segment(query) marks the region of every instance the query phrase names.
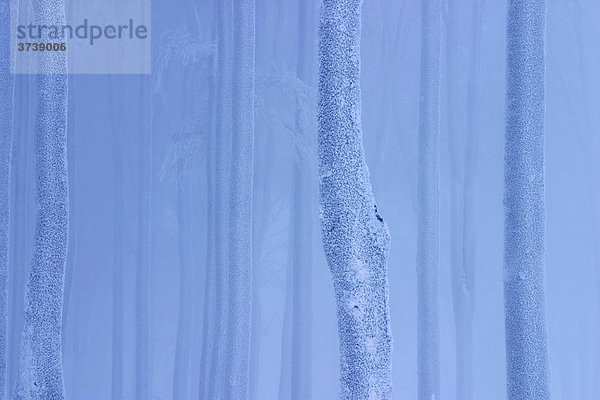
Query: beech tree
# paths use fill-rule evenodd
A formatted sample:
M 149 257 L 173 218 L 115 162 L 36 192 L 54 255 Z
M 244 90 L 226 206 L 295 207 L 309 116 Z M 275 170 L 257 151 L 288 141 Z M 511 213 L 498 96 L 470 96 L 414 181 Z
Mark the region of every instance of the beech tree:
M 319 37 L 318 156 L 320 187 L 321 222 L 324 250 L 332 275 L 336 297 L 341 361 L 342 399 L 371 398 L 386 399 L 391 397 L 391 336 L 386 262 L 390 238 L 387 226 L 377 209 L 369 178 L 369 172 L 365 160 L 361 124 L 360 65 L 361 0 L 324 0 L 322 4 Z

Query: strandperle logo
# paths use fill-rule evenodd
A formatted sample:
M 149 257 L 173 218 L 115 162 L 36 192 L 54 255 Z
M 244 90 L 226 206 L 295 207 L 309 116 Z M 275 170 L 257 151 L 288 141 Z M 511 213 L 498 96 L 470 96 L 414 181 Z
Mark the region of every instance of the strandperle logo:
M 113 40 L 130 39 L 148 39 L 148 28 L 143 24 L 136 24 L 133 19 L 129 19 L 128 24 L 118 25 L 103 25 L 89 24 L 88 19 L 84 19 L 83 23 L 74 27 L 71 25 L 32 25 L 17 25 L 17 39 L 22 40 L 47 40 L 49 41 L 81 39 L 88 40 L 90 45 L 94 45 L 94 41 L 101 39 Z
M 64 9 L 37 9 L 39 2 L 11 0 L 11 71 L 17 74 L 64 74 L 151 74 L 152 33 L 151 24 L 151 0 L 107 0 L 65 1 Z

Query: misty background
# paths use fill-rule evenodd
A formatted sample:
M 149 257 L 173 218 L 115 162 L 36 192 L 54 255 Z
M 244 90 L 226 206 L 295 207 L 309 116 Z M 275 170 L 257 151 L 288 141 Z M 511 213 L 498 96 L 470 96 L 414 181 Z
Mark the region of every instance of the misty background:
M 66 398 L 105 399 L 111 396 L 115 312 L 122 312 L 123 398 L 135 398 L 136 259 L 149 256 L 151 313 L 150 318 L 151 379 L 153 399 L 173 398 L 178 329 L 182 309 L 186 309 L 189 361 L 183 371 L 185 398 L 198 398 L 203 332 L 208 231 L 206 139 L 213 133 L 215 54 L 215 0 L 152 1 L 152 75 L 69 75 L 68 150 L 70 197 L 69 243 L 65 286 L 63 351 Z M 319 220 L 316 148 L 317 0 L 307 0 L 316 12 L 306 27 L 298 24 L 298 0 L 256 0 L 255 121 L 253 207 L 253 301 L 250 386 L 252 399 L 290 398 L 285 389 L 290 336 L 285 320 L 289 317 L 290 219 L 294 159 L 300 153 L 313 164 L 313 218 L 302 222 L 313 226 L 311 384 L 312 398 L 337 398 L 340 390 L 338 336 L 334 293 L 329 268 L 324 259 Z M 600 96 L 600 3 L 592 0 L 548 1 L 546 25 L 546 306 L 552 394 L 557 399 L 600 399 L 600 297 L 600 163 Z M 475 259 L 473 381 L 474 399 L 503 399 L 506 391 L 503 289 L 503 168 L 505 120 L 506 4 L 501 1 L 442 1 L 440 175 L 440 259 L 441 399 L 456 398 L 456 349 L 450 261 L 451 171 L 473 170 Z M 392 232 L 388 263 L 393 349 L 393 399 L 415 399 L 417 386 L 416 285 L 417 163 L 421 1 L 369 0 L 362 7 L 361 79 L 364 146 L 377 206 Z M 10 361 L 18 359 L 25 283 L 29 272 L 35 225 L 35 165 L 33 133 L 35 90 L 28 75 L 16 75 L 15 119 L 12 176 L 9 323 L 9 385 L 16 379 Z M 310 140 L 299 142 L 293 131 L 298 103 L 314 133 Z M 298 32 L 311 32 L 314 39 L 309 55 L 298 61 Z M 300 61 L 314 76 L 309 85 L 297 80 L 296 70 Z M 468 116 L 473 117 L 477 147 L 467 145 Z M 467 91 L 474 84 L 476 100 L 468 107 Z M 463 163 L 467 153 L 474 154 L 474 163 Z M 451 56 L 458 67 L 447 69 Z M 189 295 L 180 305 L 181 289 Z M 151 245 L 141 249 L 145 237 Z

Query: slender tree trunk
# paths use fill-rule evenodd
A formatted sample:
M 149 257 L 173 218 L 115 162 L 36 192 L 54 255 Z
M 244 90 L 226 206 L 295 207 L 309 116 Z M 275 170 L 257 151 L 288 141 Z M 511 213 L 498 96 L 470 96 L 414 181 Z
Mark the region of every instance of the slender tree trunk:
M 7 389 L 6 391 L 8 349 L 7 345 L 8 331 L 8 284 L 10 213 L 10 189 L 13 131 L 14 99 L 14 78 L 10 70 L 10 30 L 10 3 L 4 0 L 0 5 L 0 400 L 7 398 Z
M 215 151 L 214 208 L 214 251 L 215 309 L 211 323 L 214 327 L 214 334 L 208 339 L 212 342 L 209 347 L 211 351 L 208 367 L 208 375 L 207 399 L 225 398 L 225 392 L 229 379 L 225 364 L 227 347 L 228 327 L 229 311 L 228 302 L 230 298 L 229 293 L 229 267 L 230 217 L 229 213 L 230 197 L 230 181 L 229 168 L 231 164 L 232 106 L 232 69 L 233 47 L 233 4 L 231 0 L 217 1 L 217 42 L 216 72 L 217 76 L 216 111 Z
M 391 336 L 386 262 L 390 238 L 387 226 L 377 211 L 364 154 L 360 116 L 361 105 L 360 90 L 360 62 L 361 0 L 323 0 L 321 7 L 319 58 L 318 145 L 320 185 L 321 223 L 325 255 L 331 270 L 336 294 L 341 359 L 342 399 L 391 398 Z
M 197 200 L 197 183 L 193 182 L 198 178 L 185 170 L 185 166 L 180 165 L 178 189 L 177 200 L 177 214 L 179 238 L 178 243 L 178 249 L 180 269 L 179 298 L 179 310 L 173 382 L 173 399 L 184 399 L 189 398 L 189 383 L 191 363 L 191 353 L 193 317 L 194 271 L 195 264 L 194 255 L 192 250 L 196 244 L 194 242 L 194 226 L 193 213 Z
M 200 190 L 202 186 L 199 172 L 202 168 L 199 161 L 201 154 L 177 154 L 177 216 L 178 232 L 179 292 L 178 322 L 173 377 L 173 399 L 190 399 L 190 376 L 192 365 L 192 342 L 194 327 L 194 313 L 202 307 L 195 308 L 195 294 L 194 287 L 198 285 L 197 276 L 200 254 L 196 253 L 197 243 L 200 239 L 198 232 L 195 210 L 206 206 L 201 202 Z M 180 118 L 184 120 L 196 112 L 197 102 L 194 95 L 197 91 L 188 92 L 188 88 L 192 81 L 191 77 L 197 74 L 197 65 L 187 65 L 184 69 L 181 89 L 185 95 L 186 100 L 182 108 Z M 199 134 L 187 132 L 175 139 L 186 145 L 193 145 L 195 141 L 200 139 Z M 209 95 L 213 95 L 212 83 L 209 75 L 207 83 Z M 212 130 L 212 118 L 208 128 Z M 209 119 L 212 110 L 209 104 Z M 213 66 L 209 59 L 208 67 Z
M 124 191 L 124 163 L 122 138 L 123 134 L 121 120 L 122 107 L 120 86 L 124 81 L 112 75 L 109 80 L 113 130 L 113 171 L 114 181 L 113 204 L 113 254 L 112 317 L 112 348 L 111 383 L 111 395 L 113 400 L 121 400 L 123 396 L 123 386 L 124 362 L 123 358 L 124 342 L 124 312 L 123 308 L 124 292 Z
M 476 199 L 477 190 L 476 185 L 478 167 L 479 115 L 478 109 L 479 93 L 480 59 L 481 25 L 483 3 L 475 2 L 473 16 L 473 25 L 474 29 L 470 65 L 471 78 L 469 83 L 467 97 L 467 110 L 469 110 L 467 120 L 467 133 L 464 189 L 463 190 L 463 221 L 462 244 L 462 259 L 464 271 L 464 281 L 456 280 L 455 283 L 462 282 L 460 286 L 456 285 L 455 290 L 462 288 L 462 293 L 464 297 L 462 304 L 466 311 L 465 318 L 458 321 L 457 325 L 462 327 L 461 332 L 457 332 L 457 351 L 465 354 L 460 356 L 460 365 L 457 365 L 457 398 L 462 399 L 473 398 L 473 329 L 472 320 L 474 311 L 475 277 L 476 268 L 475 263 L 476 235 L 475 229 Z
M 505 152 L 505 189 L 504 198 L 505 212 L 504 285 L 507 374 L 507 397 L 512 400 L 549 399 L 548 362 L 546 343 L 545 299 L 544 290 L 545 240 L 544 142 L 545 98 L 545 22 L 546 0 L 511 0 L 508 4 L 507 39 L 506 133 Z
M 292 367 L 292 313 L 293 291 L 293 263 L 292 263 L 294 248 L 292 243 L 288 243 L 288 256 L 286 272 L 284 311 L 282 329 L 281 352 L 281 358 L 278 399 L 283 400 L 290 399 L 291 395 Z M 293 209 L 292 207 L 289 232 L 289 236 L 293 241 Z
M 13 212 L 11 216 L 12 221 L 11 230 L 9 284 L 9 302 L 10 312 L 9 321 L 8 366 L 8 376 L 7 391 L 9 395 L 13 394 L 16 388 L 18 376 L 19 354 L 23 324 L 24 297 L 27 272 L 25 264 L 29 258 L 27 247 L 29 224 L 28 220 L 30 177 L 29 165 L 30 161 L 30 131 L 31 119 L 32 98 L 30 87 L 33 87 L 31 75 L 17 79 L 15 83 L 15 93 L 26 93 L 20 97 L 16 109 L 14 129 L 13 154 L 12 163 L 14 167 L 12 177 L 14 184 L 12 188 L 12 203 Z
M 475 184 L 477 173 L 477 113 L 479 61 L 479 35 L 481 19 L 481 7 L 479 1 L 470 6 L 452 0 L 449 4 L 449 16 L 447 40 L 448 95 L 448 134 L 450 147 L 451 169 L 451 269 L 456 341 L 456 381 L 457 399 L 473 399 L 473 328 L 472 324 L 474 308 L 475 242 L 474 226 Z M 458 34 L 466 26 L 472 26 L 470 64 L 460 61 L 468 59 L 460 52 L 461 44 L 467 36 Z M 464 18 L 472 8 L 472 24 Z
M 140 78 L 139 116 L 140 120 L 140 149 L 138 169 L 138 187 L 137 210 L 138 214 L 137 231 L 136 302 L 136 399 L 141 400 L 152 399 L 151 362 L 151 203 L 152 179 L 152 117 L 149 124 L 145 119 L 148 93 L 146 79 Z
M 271 194 L 272 176 L 271 171 L 272 165 L 272 156 L 268 150 L 270 138 L 266 136 L 259 140 L 258 136 L 255 145 L 255 154 L 263 155 L 257 158 L 254 164 L 254 178 L 253 203 L 253 213 L 252 238 L 253 244 L 252 255 L 253 261 L 252 294 L 252 323 L 250 365 L 250 399 L 256 399 L 260 364 L 260 357 L 261 311 L 259 292 L 261 286 L 263 269 L 262 255 L 264 248 L 265 238 L 272 215 L 272 199 Z M 284 332 L 282 339 L 286 337 Z M 280 377 L 280 389 L 282 383 Z
M 247 399 L 249 391 L 249 359 L 252 311 L 251 295 L 252 281 L 252 194 L 253 172 L 254 119 L 255 27 L 255 7 L 254 0 L 243 0 L 234 2 L 234 30 L 233 74 L 232 85 L 233 93 L 232 144 L 230 220 L 229 295 L 229 309 L 227 368 L 229 375 L 229 383 L 226 393 L 228 399 Z
M 254 163 L 253 218 L 253 234 L 252 239 L 253 243 L 252 256 L 253 260 L 252 281 L 252 327 L 250 349 L 249 400 L 258 400 L 258 381 L 260 370 L 260 351 L 262 324 L 262 308 L 260 302 L 260 291 L 263 274 L 262 261 L 262 253 L 264 245 L 264 238 L 271 211 L 271 200 L 270 196 L 271 178 L 270 174 L 271 158 L 270 152 L 265 150 L 266 144 L 270 142 L 268 135 L 257 135 L 255 139 L 255 154 L 262 155 L 256 158 Z M 277 35 L 278 31 L 273 29 L 267 22 L 268 1 L 256 1 L 256 57 L 257 63 L 268 59 L 266 48 L 273 48 L 271 38 Z
M 216 128 L 216 115 L 215 86 L 214 81 L 218 77 L 211 75 L 208 85 L 210 108 L 210 130 L 207 135 L 206 179 L 207 191 L 206 195 L 207 203 L 207 217 L 206 236 L 207 240 L 206 253 L 206 269 L 202 327 L 202 341 L 200 365 L 200 376 L 199 399 L 208 399 L 208 387 L 210 372 L 210 355 L 215 344 L 216 330 L 214 325 L 217 317 L 215 296 L 216 292 L 215 235 L 215 165 L 216 137 L 217 133 Z M 211 74 L 216 74 L 214 56 L 211 60 Z
M 67 103 L 68 99 L 66 54 L 48 54 L 41 55 L 44 61 L 40 64 L 43 74 L 36 75 L 38 96 L 35 132 L 37 169 L 37 189 L 38 211 L 31 273 L 26 291 L 24 327 L 23 331 L 16 398 L 41 398 L 64 399 L 61 335 L 65 264 L 68 241 L 68 221 L 69 213 L 67 155 Z M 40 0 L 33 3 L 35 19 L 38 23 L 49 25 L 63 25 L 65 21 L 65 6 L 63 1 Z
M 440 0 L 424 0 L 422 6 L 420 101 L 417 200 L 418 205 L 417 244 L 417 280 L 418 312 L 417 331 L 418 399 L 423 400 L 440 399 L 439 313 L 439 134 L 440 52 L 441 30 Z
M 200 361 L 199 399 L 208 399 L 208 389 L 211 372 L 211 356 L 215 343 L 217 331 L 215 325 L 218 317 L 216 311 L 216 275 L 215 250 L 216 239 L 215 222 L 215 211 L 216 199 L 215 195 L 216 173 L 216 142 L 218 133 L 217 128 L 218 117 L 216 113 L 217 99 L 216 101 L 217 88 L 215 83 L 217 79 L 216 54 L 213 54 L 209 60 L 210 66 L 210 73 L 208 87 L 210 130 L 207 135 L 206 160 L 206 189 L 207 212 L 206 236 L 207 240 L 206 251 L 206 273 L 204 285 L 204 295 L 202 329 L 202 343 Z M 218 16 L 219 2 L 214 2 L 214 15 Z M 214 23 L 212 32 L 214 40 L 216 37 L 217 23 Z
M 292 207 L 293 247 L 292 269 L 293 273 L 292 318 L 291 398 L 297 400 L 311 398 L 312 291 L 312 282 L 313 196 L 313 169 L 309 143 L 313 143 L 312 136 L 313 121 L 308 118 L 309 113 L 298 94 L 296 100 L 295 131 L 296 153 L 294 167 Z M 312 90 L 316 71 L 313 69 L 316 52 L 314 47 L 316 32 L 316 3 L 312 1 L 300 1 L 299 6 L 299 38 L 297 56 L 297 78 Z

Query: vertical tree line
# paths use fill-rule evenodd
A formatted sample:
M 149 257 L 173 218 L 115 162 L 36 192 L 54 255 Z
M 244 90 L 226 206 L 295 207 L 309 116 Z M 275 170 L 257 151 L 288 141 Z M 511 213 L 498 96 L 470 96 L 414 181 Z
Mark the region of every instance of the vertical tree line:
M 149 92 L 147 89 L 148 79 L 140 76 L 139 83 L 139 100 L 138 105 L 140 124 L 138 129 L 139 139 L 138 179 L 137 212 L 136 278 L 135 288 L 136 330 L 136 398 L 140 400 L 150 398 L 152 394 L 151 345 L 151 280 L 152 246 L 151 226 L 152 158 L 152 135 L 151 120 L 149 125 L 146 120 L 148 113 L 148 96 Z
M 124 168 L 123 145 L 123 127 L 119 112 L 123 104 L 121 91 L 119 85 L 123 81 L 114 77 L 109 77 L 109 94 L 111 101 L 112 122 L 113 160 L 114 187 L 113 200 L 113 246 L 112 301 L 112 336 L 111 379 L 111 395 L 113 400 L 119 400 L 123 398 L 124 350 L 124 258 L 124 220 L 125 216 L 124 207 Z
M 295 126 L 295 149 L 291 211 L 292 237 L 292 287 L 291 398 L 300 400 L 311 398 L 312 306 L 312 280 L 313 250 L 312 246 L 313 234 L 313 179 L 315 175 L 312 166 L 312 134 L 313 122 L 300 95 L 296 95 Z M 316 4 L 312 1 L 300 1 L 298 13 L 298 44 L 296 66 L 296 75 L 299 81 L 306 85 L 309 89 L 313 89 L 315 72 L 313 60 L 315 59 L 316 49 L 314 45 L 316 37 Z
M 475 284 L 475 208 L 478 144 L 478 84 L 482 1 L 476 1 L 468 5 L 455 1 L 448 1 L 447 39 L 448 136 L 451 170 L 450 200 L 451 212 L 451 230 L 450 234 L 451 258 L 451 278 L 456 340 L 456 395 L 458 399 L 473 399 L 473 327 Z M 460 46 L 471 40 L 470 46 Z M 471 34 L 470 39 L 465 34 Z
M 245 0 L 238 2 L 223 1 L 217 3 L 217 56 L 216 121 L 215 138 L 210 138 L 209 146 L 214 146 L 214 152 L 209 148 L 210 160 L 209 170 L 214 167 L 214 198 L 210 201 L 214 208 L 214 255 L 214 266 L 208 266 L 214 272 L 216 300 L 205 324 L 216 324 L 215 335 L 205 339 L 209 342 L 203 346 L 203 351 L 209 358 L 203 364 L 210 373 L 202 372 L 200 393 L 207 398 L 245 399 L 249 393 L 249 366 L 252 311 L 251 306 L 252 270 L 252 184 L 254 129 L 254 97 L 255 5 L 253 0 Z
M 8 319 L 9 307 L 8 309 L 9 247 L 10 217 L 10 181 L 11 177 L 13 116 L 14 78 L 10 70 L 10 3 L 3 0 L 0 4 L 0 399 L 6 399 L 8 347 L 9 339 Z
M 441 19 L 441 0 L 424 0 L 422 4 L 421 23 L 421 45 L 418 162 L 417 203 L 417 340 L 418 400 L 440 399 L 439 288 L 439 187 L 440 69 Z

